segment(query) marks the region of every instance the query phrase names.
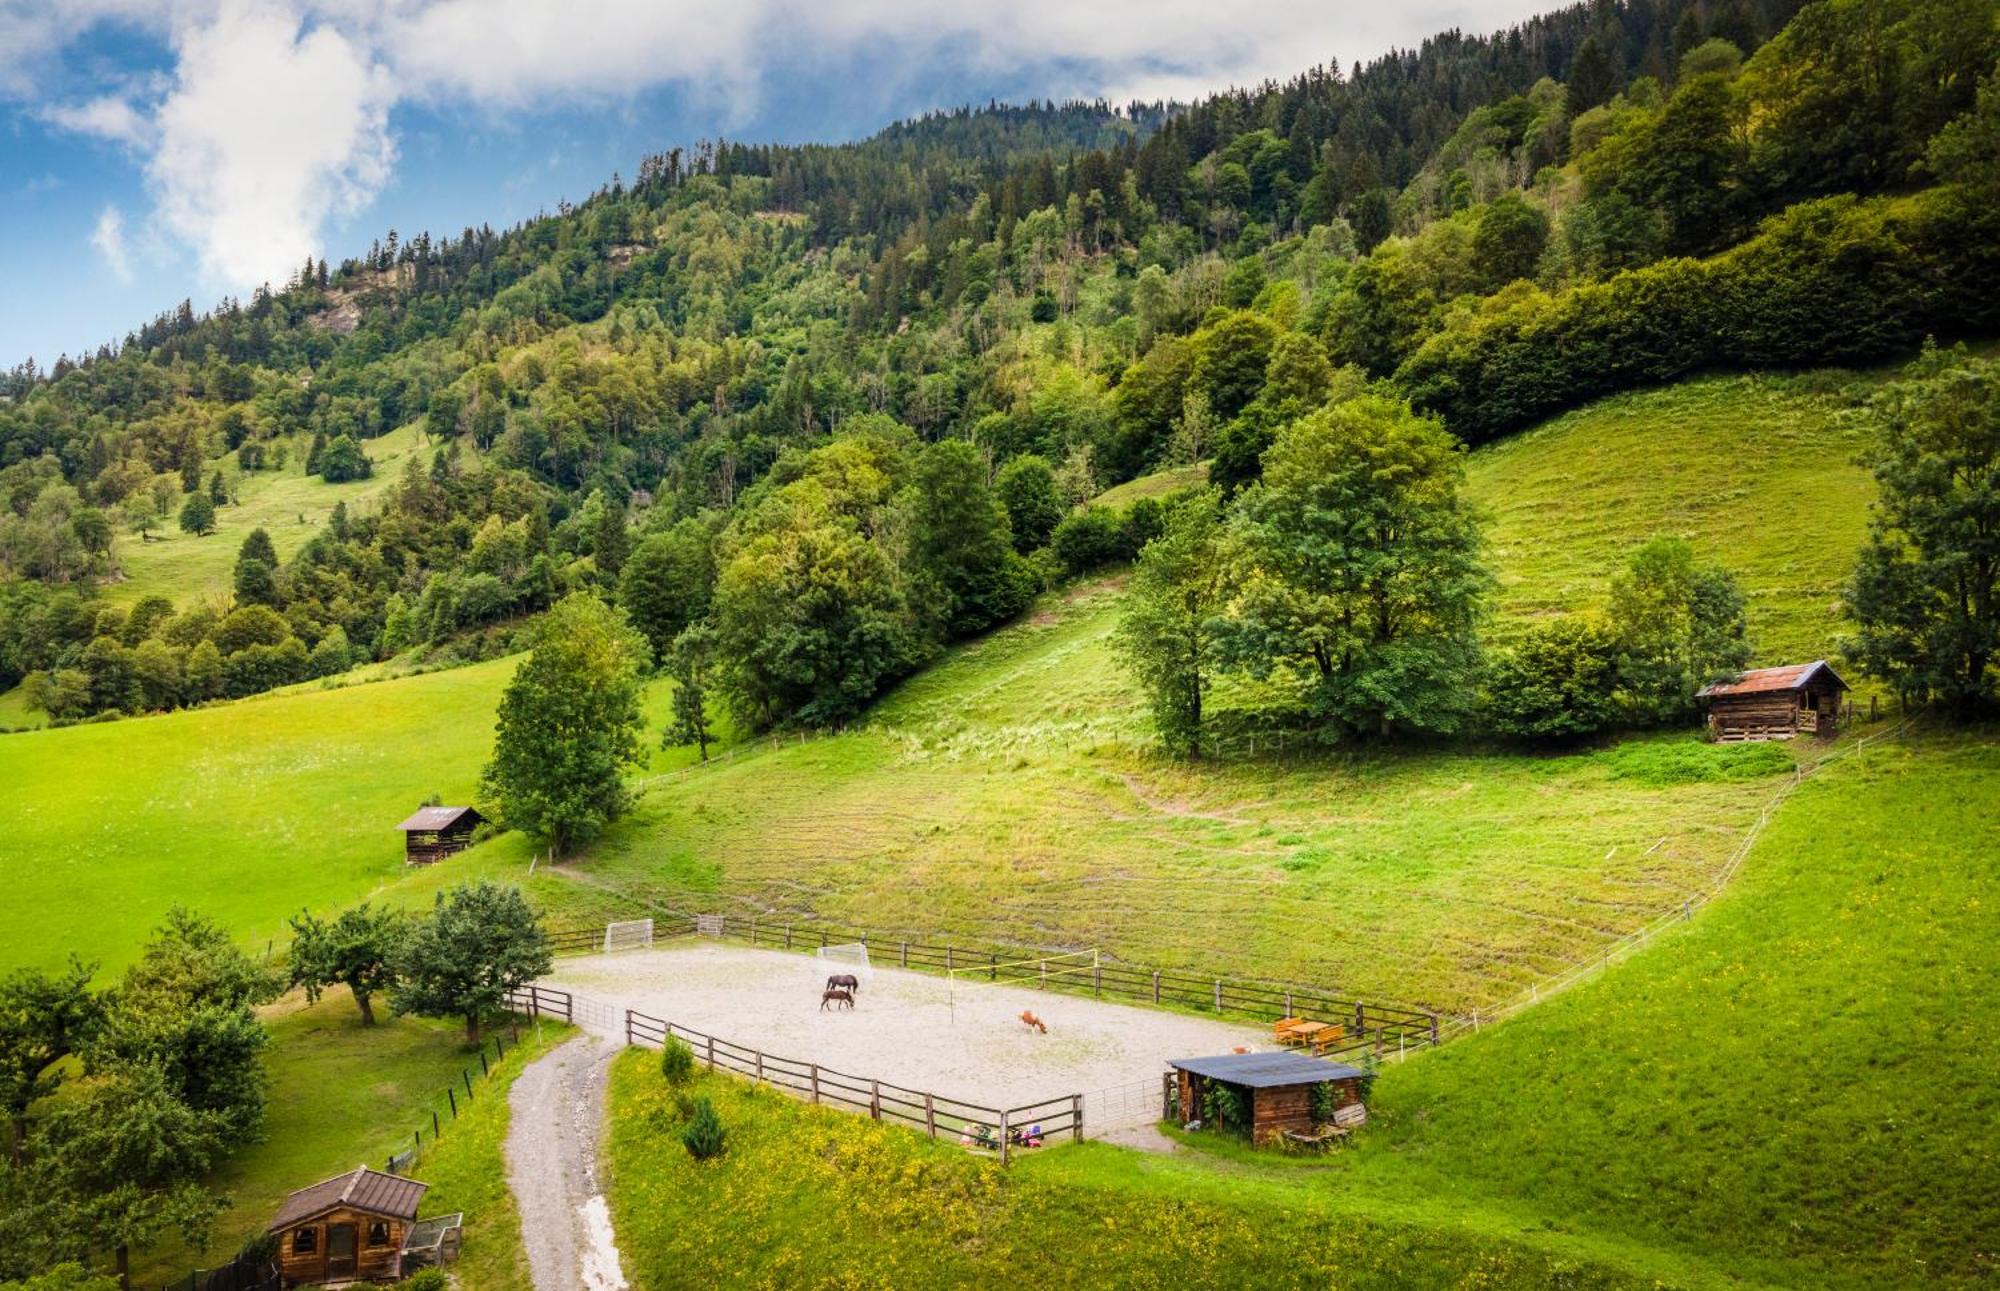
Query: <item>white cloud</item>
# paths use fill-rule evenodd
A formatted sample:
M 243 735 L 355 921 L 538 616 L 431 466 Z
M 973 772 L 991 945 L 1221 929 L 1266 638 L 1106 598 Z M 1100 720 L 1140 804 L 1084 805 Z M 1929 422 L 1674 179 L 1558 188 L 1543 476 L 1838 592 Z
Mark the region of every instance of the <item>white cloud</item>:
M 107 204 L 102 210 L 91 235 L 90 241 L 120 283 L 130 283 L 133 278 L 125 243 L 123 217 L 116 204 Z
M 150 133 L 150 124 L 128 100 L 118 94 L 107 94 L 78 103 L 53 106 L 42 113 L 44 119 L 63 129 L 138 147 L 146 142 Z
M 363 209 L 389 177 L 396 152 L 386 124 L 394 83 L 369 49 L 327 24 L 306 27 L 284 6 L 229 0 L 210 21 L 189 26 L 177 34 L 175 84 L 155 113 L 159 142 L 146 167 L 165 226 L 193 246 L 207 275 L 236 287 L 283 279 L 317 248 L 323 223 Z
M 719 107 L 726 126 L 740 130 L 777 67 L 803 76 L 827 68 L 830 99 L 858 88 L 833 78 L 864 70 L 876 92 L 920 68 L 1038 69 L 1044 97 L 1171 98 L 1291 74 L 1335 59 L 1345 65 L 1454 26 L 1484 32 L 1553 6 L 1556 0 L 1414 0 L 1368 5 L 1329 0 L 1096 0 L 703 0 L 63 0 L 0 0 L 0 97 L 60 104 L 39 113 L 56 127 L 118 141 L 141 153 L 165 231 L 191 245 L 210 278 L 235 290 L 284 277 L 319 246 L 329 222 L 360 212 L 390 178 L 396 155 L 388 114 L 401 101 L 477 106 L 492 115 L 580 100 L 611 104 L 666 85 Z M 161 83 L 134 86 L 129 70 L 95 78 L 81 97 L 53 93 L 51 83 L 73 79 L 66 55 L 101 27 L 146 33 L 170 44 L 175 68 Z

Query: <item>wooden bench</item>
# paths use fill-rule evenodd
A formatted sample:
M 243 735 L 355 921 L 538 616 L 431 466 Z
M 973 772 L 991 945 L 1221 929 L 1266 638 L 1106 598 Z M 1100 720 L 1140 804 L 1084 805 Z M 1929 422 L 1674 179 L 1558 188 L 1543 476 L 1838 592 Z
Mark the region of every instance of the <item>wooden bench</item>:
M 1355 1102 L 1336 1109 L 1332 1122 L 1319 1125 L 1309 1132 L 1287 1130 L 1283 1133 L 1286 1141 L 1294 1145 L 1320 1150 L 1337 1143 L 1344 1143 L 1354 1131 L 1367 1121 L 1365 1105 Z

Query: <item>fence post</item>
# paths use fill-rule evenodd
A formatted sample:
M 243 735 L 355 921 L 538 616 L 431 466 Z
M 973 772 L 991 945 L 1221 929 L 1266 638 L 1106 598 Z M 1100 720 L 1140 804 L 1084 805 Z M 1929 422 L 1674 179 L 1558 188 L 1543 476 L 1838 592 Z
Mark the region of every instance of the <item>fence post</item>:
M 1160 1003 L 1161 993 L 1160 974 L 1159 970 L 1154 970 L 1152 977 L 1152 1002 L 1156 1005 Z
M 989 956 L 989 981 L 997 981 L 997 952 L 992 952 Z
M 789 951 L 793 948 L 793 929 L 788 923 L 785 928 L 785 935 L 784 948 Z
M 947 973 L 955 971 L 954 960 L 954 949 L 948 944 L 945 949 Z
M 451 1113 L 454 1120 L 458 1114 L 456 1105 L 455 1094 L 454 1090 L 448 1086 L 447 1092 Z
M 1101 962 L 1093 962 L 1093 985 L 1094 995 L 1101 997 L 1102 991 Z
M 878 1121 L 881 1119 L 880 1084 L 879 1080 L 871 1080 L 871 1095 L 870 1112 L 871 1118 Z
M 461 1075 L 463 1080 L 468 1094 L 468 1101 L 472 1101 L 473 1097 L 473 1092 L 469 1078 L 469 1072 L 462 1068 Z
M 936 1129 L 933 1098 L 932 1093 L 926 1092 L 924 1096 L 925 1121 L 928 1134 L 932 1139 L 936 1139 Z
M 760 1088 L 763 1075 L 763 1063 L 764 1055 L 760 1050 L 755 1052 L 755 1075 L 753 1081 L 753 1087 Z
M 479 1053 L 479 1057 L 482 1067 L 482 1077 L 490 1076 L 490 1070 L 488 1066 L 486 1056 L 482 1047 Z
M 712 1073 L 715 1068 L 715 1038 L 711 1035 L 706 1038 L 707 1064 L 709 1069 Z
M 1040 976 L 1039 988 L 1045 991 L 1047 988 L 1047 969 L 1046 967 L 1047 961 L 1045 956 L 1039 963 L 1039 978 Z
M 414 1164 L 421 1149 L 421 1130 L 413 1132 L 412 1164 Z
M 430 1114 L 433 1124 L 434 1140 L 441 1133 L 440 1122 L 438 1114 L 433 1109 Z
M 539 1019 L 539 989 L 531 984 L 529 988 L 529 1001 L 531 1017 Z
M 1082 1142 L 1084 1137 L 1083 1128 L 1084 1107 L 1082 1094 L 1078 1093 L 1072 1095 L 1073 1125 L 1073 1140 L 1078 1143 Z
M 819 1093 L 819 1086 L 818 1065 L 809 1063 L 810 1083 L 810 1099 L 813 1104 L 818 1104 L 820 1100 Z
M 630 1047 L 634 1043 L 633 1034 L 633 1009 L 627 1008 L 624 1012 L 624 1029 L 626 1046 Z
M 1290 990 L 1285 991 L 1285 1000 L 1284 1017 L 1289 1018 L 1294 1017 L 1292 995 Z
M 1218 1013 L 1222 1011 L 1222 982 L 1218 978 L 1214 985 L 1214 1008 Z
M 1006 1109 L 1002 1109 L 999 1114 L 999 1147 L 1001 1163 L 1005 1166 L 1010 1162 L 1010 1144 L 1009 1113 Z
M 900 967 L 908 968 L 908 957 L 909 943 L 905 940 L 901 943 L 900 958 Z
M 1357 1002 L 1354 1014 L 1356 1038 L 1365 1037 L 1365 1005 Z
M 1437 1014 L 1432 1013 L 1429 1019 L 1430 1043 L 1434 1046 L 1439 1043 L 1439 1020 Z

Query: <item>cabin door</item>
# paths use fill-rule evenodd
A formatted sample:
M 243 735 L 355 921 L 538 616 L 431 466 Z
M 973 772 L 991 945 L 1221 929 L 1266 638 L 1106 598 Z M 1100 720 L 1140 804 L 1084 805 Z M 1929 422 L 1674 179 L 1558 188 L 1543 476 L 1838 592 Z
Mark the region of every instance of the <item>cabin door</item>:
M 356 1270 L 357 1226 L 352 1223 L 338 1223 L 327 1226 L 326 1272 L 329 1279 L 353 1276 Z

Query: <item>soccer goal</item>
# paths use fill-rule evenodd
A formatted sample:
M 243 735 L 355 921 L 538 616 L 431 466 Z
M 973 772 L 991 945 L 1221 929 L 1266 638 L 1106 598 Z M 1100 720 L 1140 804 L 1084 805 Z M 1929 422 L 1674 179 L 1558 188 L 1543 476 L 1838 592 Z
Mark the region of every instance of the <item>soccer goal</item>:
M 651 947 L 654 940 L 654 921 L 650 918 L 640 920 L 611 922 L 606 925 L 603 951 L 609 953 L 617 951 Z
M 969 1003 L 982 1000 L 990 988 L 1000 986 L 1033 989 L 1078 991 L 1094 986 L 1100 961 L 1098 949 L 1091 949 L 1045 955 L 1027 959 L 961 966 L 947 971 L 949 1002 L 955 1022 L 959 1009 Z
M 842 974 L 855 976 L 861 985 L 865 985 L 872 981 L 872 972 L 866 944 L 857 942 L 832 945 L 817 948 L 816 955 L 823 976 Z

